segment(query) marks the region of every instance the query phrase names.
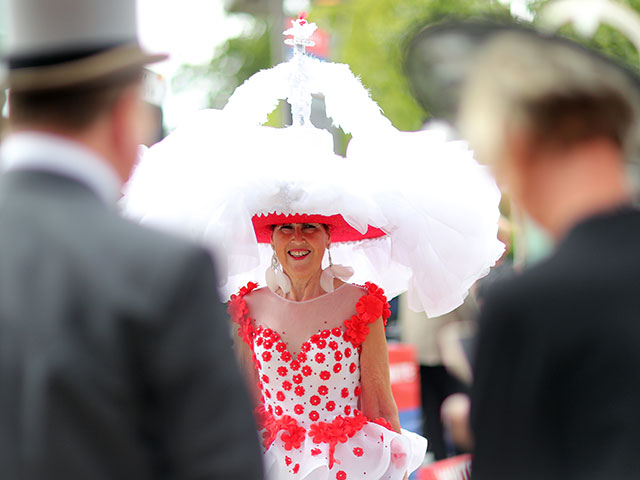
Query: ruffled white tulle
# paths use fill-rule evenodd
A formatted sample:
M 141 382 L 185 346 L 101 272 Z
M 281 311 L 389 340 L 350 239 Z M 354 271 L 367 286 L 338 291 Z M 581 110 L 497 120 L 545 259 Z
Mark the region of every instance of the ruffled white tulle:
M 353 135 L 345 158 L 333 154 L 333 139 L 329 132 L 308 126 L 293 126 L 281 129 L 260 126 L 279 99 L 299 93 L 299 70 L 294 74 L 292 61 L 258 73 L 238 88 L 223 111 L 203 110 L 173 132 L 166 139 L 141 153 L 141 160 L 125 190 L 122 205 L 128 215 L 145 223 L 164 227 L 202 242 L 216 253 L 222 278 L 221 293 L 227 297 L 249 281 L 262 281 L 273 252 L 269 244 L 257 244 L 250 218 L 256 213 L 280 213 L 341 214 L 355 228 L 364 233 L 368 224 L 388 233 L 384 238 L 353 243 L 332 243 L 333 262 L 354 267 L 354 283 L 375 282 L 391 297 L 408 290 L 410 307 L 436 317 L 460 306 L 473 282 L 486 274 L 504 250 L 497 238 L 499 191 L 485 167 L 478 165 L 463 142 L 447 142 L 442 131 L 401 132 L 393 128 L 346 65 L 319 62 L 303 56 L 304 85 L 309 92 L 324 94 L 327 113 L 336 123 Z
M 369 422 L 345 443 L 338 443 L 335 448 L 335 457 L 338 463 L 330 471 L 326 460 L 329 448 L 328 444 L 314 443 L 311 437 L 307 437 L 299 449 L 291 451 L 286 450 L 279 434 L 276 440 L 265 453 L 263 462 L 267 479 L 333 480 L 340 477 L 335 474 L 342 471 L 345 479 L 401 480 L 406 472 L 411 473 L 421 466 L 427 446 L 427 441 L 424 437 L 403 429 L 401 435 L 375 423 Z M 355 456 L 352 451 L 358 447 L 364 452 L 361 457 Z M 281 460 L 288 456 L 292 459 L 291 466 Z M 301 467 L 295 474 L 293 468 L 297 464 Z M 310 454 L 314 450 L 321 450 L 317 455 Z

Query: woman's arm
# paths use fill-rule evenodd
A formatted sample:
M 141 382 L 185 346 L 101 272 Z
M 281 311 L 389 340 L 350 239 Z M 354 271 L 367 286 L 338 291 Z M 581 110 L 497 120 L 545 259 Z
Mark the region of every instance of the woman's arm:
M 387 345 L 382 318 L 378 318 L 375 322 L 369 325 L 370 331 L 362 346 L 362 351 L 360 359 L 361 369 L 361 386 L 360 409 L 369 419 L 384 418 L 390 423 L 394 431 L 401 433 L 397 407 L 392 395 L 390 381 Z

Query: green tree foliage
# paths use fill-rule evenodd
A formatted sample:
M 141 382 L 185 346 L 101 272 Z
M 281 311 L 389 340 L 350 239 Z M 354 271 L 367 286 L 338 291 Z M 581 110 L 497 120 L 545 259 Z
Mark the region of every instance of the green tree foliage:
M 619 31 L 612 27 L 607 25 L 601 25 L 598 29 L 595 35 L 591 38 L 585 38 L 577 34 L 571 25 L 566 25 L 560 29 L 559 33 L 568 37 L 589 47 L 599 51 L 617 60 L 624 62 L 632 68 L 640 72 L 640 66 L 639 53 L 631 42 Z M 615 0 L 619 3 L 627 5 L 637 12 L 640 12 L 640 0 Z M 538 0 L 531 5 L 532 11 L 537 13 L 547 5 L 550 0 Z
M 210 63 L 203 65 L 183 65 L 173 79 L 173 84 L 176 90 L 189 87 L 195 84 L 203 84 L 208 92 L 208 106 L 212 108 L 222 108 L 236 88 L 252 75 L 262 69 L 270 68 L 272 64 L 270 41 L 270 30 L 266 19 L 255 18 L 245 32 L 238 36 L 227 40 L 215 50 Z
M 348 0 L 335 5 L 314 7 L 309 19 L 330 32 L 334 41 L 332 45 L 332 60 L 349 64 L 353 72 L 357 75 L 394 125 L 401 130 L 418 130 L 429 115 L 416 102 L 411 93 L 403 68 L 407 42 L 416 31 L 428 24 L 447 19 L 476 17 L 509 18 L 508 10 L 498 2 L 486 0 Z

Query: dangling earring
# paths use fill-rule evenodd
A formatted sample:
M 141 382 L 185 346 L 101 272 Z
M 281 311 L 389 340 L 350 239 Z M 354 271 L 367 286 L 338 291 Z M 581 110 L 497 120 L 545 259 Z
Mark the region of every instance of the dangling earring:
M 272 258 L 271 265 L 266 269 L 265 276 L 266 282 L 268 287 L 272 292 L 276 293 L 279 288 L 285 295 L 289 293 L 291 289 L 291 282 L 289 278 L 280 267 L 278 259 L 274 250 Z
M 340 265 L 334 265 L 332 261 L 330 248 L 328 246 L 327 249 L 329 260 L 329 266 L 323 270 L 320 279 L 320 283 L 321 287 L 325 292 L 330 293 L 334 291 L 334 279 L 337 278 L 345 282 L 354 275 L 354 271 L 352 267 Z

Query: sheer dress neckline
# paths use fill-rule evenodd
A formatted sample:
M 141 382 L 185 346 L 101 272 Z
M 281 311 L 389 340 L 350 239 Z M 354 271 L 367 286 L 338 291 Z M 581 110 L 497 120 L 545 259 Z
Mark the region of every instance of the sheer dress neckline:
M 350 284 L 344 283 L 336 288 L 335 288 L 333 292 L 328 292 L 313 298 L 306 300 L 302 300 L 300 301 L 288 299 L 278 294 L 267 288 L 266 290 L 274 296 L 283 301 L 297 304 L 301 304 L 313 302 L 317 301 L 321 299 L 326 299 L 327 296 L 335 295 L 341 289 L 345 287 Z
M 267 328 L 277 332 L 291 355 L 297 355 L 301 350 L 303 344 L 309 341 L 312 336 L 324 330 L 337 328 L 344 329 L 344 322 L 356 314 L 355 305 L 366 291 L 362 287 L 346 283 L 331 292 L 305 301 L 295 301 L 284 298 L 276 294 L 267 288 L 261 288 L 253 291 L 245 297 L 255 327 Z

